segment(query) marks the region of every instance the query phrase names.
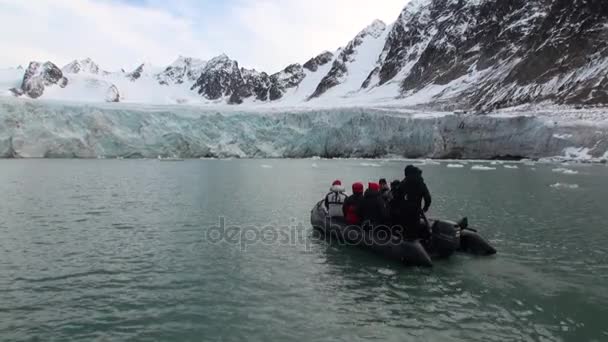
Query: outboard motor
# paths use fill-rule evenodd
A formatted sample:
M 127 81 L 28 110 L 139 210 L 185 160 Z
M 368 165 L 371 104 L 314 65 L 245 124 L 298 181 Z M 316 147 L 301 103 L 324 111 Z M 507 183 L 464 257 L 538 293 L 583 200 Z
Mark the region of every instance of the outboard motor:
M 446 258 L 455 253 L 460 247 L 460 237 L 461 231 L 457 224 L 449 221 L 435 221 L 432 227 L 431 246 L 432 249 L 439 257 Z

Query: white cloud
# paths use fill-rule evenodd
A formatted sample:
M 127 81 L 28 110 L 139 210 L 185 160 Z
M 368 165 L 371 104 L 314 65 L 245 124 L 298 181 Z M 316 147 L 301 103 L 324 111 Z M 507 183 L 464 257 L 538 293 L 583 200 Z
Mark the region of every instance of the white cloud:
M 0 65 L 13 66 L 35 60 L 50 60 L 62 65 L 76 58 L 92 57 L 106 69 L 131 68 L 144 60 L 160 66 L 168 64 L 179 55 L 185 55 L 206 58 L 225 52 L 245 66 L 275 71 L 290 63 L 301 62 L 324 50 L 332 50 L 344 44 L 376 17 L 391 23 L 408 0 L 238 0 L 224 6 L 221 11 L 205 8 L 199 0 L 181 0 L 164 4 L 159 1 L 151 1 L 147 7 L 129 5 L 113 1 L 89 0 L 52 0 L 42 1 L 0 0 L 0 40 L 2 47 Z

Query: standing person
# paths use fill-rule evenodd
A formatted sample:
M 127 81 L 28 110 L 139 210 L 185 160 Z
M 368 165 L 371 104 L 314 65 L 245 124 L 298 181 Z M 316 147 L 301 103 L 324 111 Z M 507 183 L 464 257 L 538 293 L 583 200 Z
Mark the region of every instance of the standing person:
M 343 211 L 346 222 L 350 225 L 357 225 L 361 223 L 361 219 L 358 214 L 361 205 L 363 200 L 364 185 L 359 182 L 352 184 L 353 194 L 345 200 L 343 207 Z
M 327 212 L 330 217 L 344 217 L 343 209 L 343 205 L 346 199 L 345 189 L 343 188 L 340 180 L 335 180 L 332 184 L 330 191 L 326 196 L 324 202 Z
M 388 216 L 385 202 L 382 198 L 380 192 L 380 187 L 378 183 L 369 183 L 359 210 L 359 216 L 363 222 L 368 222 L 374 225 L 382 224 L 386 223 Z
M 422 176 L 422 170 L 409 164 L 405 169 L 404 173 L 406 178 L 402 181 L 397 192 L 400 201 L 402 201 L 401 206 L 401 223 L 405 225 L 407 236 L 414 238 L 429 238 L 429 227 L 420 226 L 420 221 L 422 214 L 428 211 L 432 201 L 431 196 Z

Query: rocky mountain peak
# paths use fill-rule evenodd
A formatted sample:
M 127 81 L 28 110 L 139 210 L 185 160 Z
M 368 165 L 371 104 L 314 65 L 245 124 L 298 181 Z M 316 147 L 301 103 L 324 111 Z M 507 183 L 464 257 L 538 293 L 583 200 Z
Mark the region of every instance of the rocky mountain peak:
M 76 74 L 81 72 L 93 74 L 99 74 L 100 70 L 99 66 L 90 58 L 84 58 L 86 59 L 72 61 L 62 68 L 62 73 L 71 73 Z
M 63 75 L 62 71 L 54 64 L 48 61 L 44 63 L 33 61 L 28 66 L 23 77 L 21 88 L 12 90 L 14 94 L 19 95 L 24 94 L 32 98 L 38 98 L 43 94 L 46 86 L 58 85 L 63 88 L 67 85 L 68 81 Z
M 249 90 L 246 86 L 239 68 L 238 62 L 231 60 L 227 55 L 223 54 L 211 59 L 204 67 L 200 76 L 194 84 L 191 89 L 196 91 L 208 99 L 213 100 L 217 100 L 223 97 L 229 97 L 228 102 L 232 104 L 237 104 L 242 103 L 243 98 L 250 96 Z
M 357 55 L 361 50 L 369 49 L 366 52 L 373 54 L 373 44 L 369 44 L 373 41 L 379 41 L 387 28 L 386 24 L 379 20 L 374 20 L 371 24 L 356 35 L 354 39 L 349 42 L 339 53 L 332 65 L 332 67 L 326 76 L 321 81 L 315 90 L 309 98 L 310 99 L 316 98 L 322 95 L 328 90 L 342 83 L 346 77 L 349 71 L 348 65 L 356 61 Z M 361 47 L 365 42 L 369 42 L 366 47 Z
M 332 61 L 334 57 L 334 54 L 328 51 L 326 51 L 312 58 L 306 62 L 303 66 L 306 69 L 313 72 L 316 72 L 320 66 L 322 66 Z
M 378 19 L 376 19 L 369 25 L 361 31 L 359 33 L 357 36 L 358 38 L 362 38 L 368 35 L 370 35 L 376 38 L 380 37 L 384 31 L 387 27 L 387 25 L 382 21 Z
M 130 79 L 131 81 L 135 81 L 142 77 L 142 74 L 143 76 L 145 69 L 146 65 L 145 63 L 140 65 L 137 68 L 131 72 L 126 74 L 126 77 Z
M 404 106 L 428 106 L 439 109 L 470 109 L 482 112 L 529 103 L 550 103 L 574 105 L 608 105 L 608 1 L 600 0 L 410 0 L 394 23 L 388 26 L 380 20 L 375 20 L 335 53 L 324 52 L 302 64 L 292 64 L 274 74 L 240 67 L 238 62 L 223 54 L 207 62 L 183 55 L 163 70 L 152 69 L 148 64 L 142 64 L 130 73 L 121 73 L 133 81 L 145 76 L 167 86 L 184 84 L 207 99 L 237 104 L 248 98 L 257 101 L 273 101 L 292 96 L 295 102 L 310 100 L 321 96 L 339 101 L 344 98 L 369 96 L 370 102 L 382 98 L 394 98 L 403 101 Z M 27 92 L 30 97 L 40 96 L 45 86 L 67 84 L 63 73 L 87 73 L 87 79 L 107 76 L 90 58 L 72 61 L 58 73 L 52 64 L 34 62 L 29 65 L 21 88 L 14 90 L 15 95 Z M 112 101 L 122 99 L 116 90 L 110 88 L 107 98 Z
M 185 82 L 194 82 L 200 77 L 206 64 L 206 62 L 202 60 L 190 57 L 179 56 L 178 59 L 160 73 L 157 76 L 158 82 L 164 85 L 175 84 L 181 84 Z

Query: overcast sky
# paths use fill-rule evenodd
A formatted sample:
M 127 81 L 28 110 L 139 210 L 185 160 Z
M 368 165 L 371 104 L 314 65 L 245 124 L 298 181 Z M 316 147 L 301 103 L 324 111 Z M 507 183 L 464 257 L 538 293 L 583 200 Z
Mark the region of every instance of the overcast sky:
M 129 69 L 142 62 L 147 62 L 160 66 L 168 65 L 180 55 L 198 57 L 205 59 L 224 53 L 239 61 L 241 65 L 272 72 L 280 70 L 289 63 L 302 62 L 325 50 L 333 50 L 345 44 L 361 30 L 377 18 L 389 23 L 394 21 L 409 0 L 148 0 L 0 0 L 0 67 L 26 65 L 30 60 L 52 61 L 61 66 L 74 59 L 91 57 L 105 69 L 115 70 L 123 67 Z

